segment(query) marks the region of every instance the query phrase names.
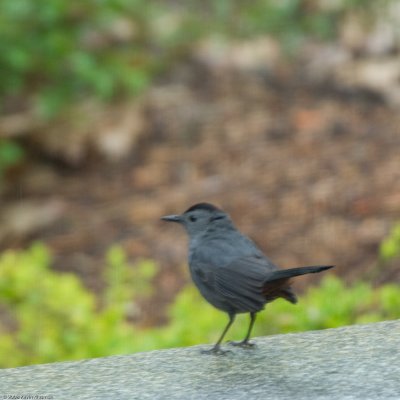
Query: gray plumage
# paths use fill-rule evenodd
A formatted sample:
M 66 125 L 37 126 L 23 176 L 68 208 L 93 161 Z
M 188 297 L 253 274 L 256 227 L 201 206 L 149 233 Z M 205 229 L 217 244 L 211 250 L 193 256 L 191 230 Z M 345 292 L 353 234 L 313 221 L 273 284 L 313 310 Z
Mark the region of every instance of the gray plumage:
M 229 322 L 222 335 L 216 344 L 209 352 L 221 353 L 220 344 L 225 334 L 233 322 L 235 315 L 239 313 L 250 313 L 251 320 L 248 332 L 244 340 L 238 343 L 231 343 L 245 347 L 250 347 L 249 338 L 256 314 L 264 308 L 265 304 L 281 297 L 295 304 L 297 299 L 290 286 L 290 278 L 300 275 L 319 272 L 333 267 L 331 266 L 312 266 L 281 270 L 266 257 L 251 239 L 240 233 L 235 227 L 228 214 L 209 203 L 200 203 L 191 207 L 181 215 L 173 215 L 162 217 L 163 220 L 182 224 L 189 235 L 189 266 L 192 279 L 204 298 L 215 307 L 227 313 L 229 317 Z

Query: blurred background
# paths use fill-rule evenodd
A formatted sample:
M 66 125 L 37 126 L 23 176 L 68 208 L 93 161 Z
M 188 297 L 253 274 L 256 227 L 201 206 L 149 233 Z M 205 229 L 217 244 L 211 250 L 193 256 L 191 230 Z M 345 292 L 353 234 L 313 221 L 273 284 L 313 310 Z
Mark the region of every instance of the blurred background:
M 189 279 L 186 262 L 186 237 L 182 229 L 158 221 L 163 214 L 180 213 L 196 202 L 209 201 L 229 212 L 239 228 L 254 239 L 275 263 L 285 268 L 324 263 L 337 265 L 334 271 L 324 276 L 299 278 L 293 286 L 302 295 L 297 306 L 279 300 L 267 306 L 256 322 L 255 336 L 331 327 L 400 317 L 399 259 L 400 237 L 400 4 L 394 0 L 253 0 L 154 1 L 142 0 L 1 0 L 0 7 L 0 366 L 5 367 L 101 356 L 215 341 L 226 322 L 226 315 L 213 309 L 198 295 Z M 240 338 L 247 329 L 247 315 L 239 318 L 227 339 Z

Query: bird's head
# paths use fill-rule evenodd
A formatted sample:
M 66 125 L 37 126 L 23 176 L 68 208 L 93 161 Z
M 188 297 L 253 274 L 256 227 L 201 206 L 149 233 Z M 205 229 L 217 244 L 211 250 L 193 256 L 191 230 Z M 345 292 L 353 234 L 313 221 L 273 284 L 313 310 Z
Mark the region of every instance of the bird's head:
M 215 226 L 231 226 L 231 221 L 229 215 L 210 203 L 198 203 L 187 209 L 183 214 L 177 215 L 170 215 L 162 217 L 161 220 L 182 224 L 191 238 L 203 233 L 211 227 Z

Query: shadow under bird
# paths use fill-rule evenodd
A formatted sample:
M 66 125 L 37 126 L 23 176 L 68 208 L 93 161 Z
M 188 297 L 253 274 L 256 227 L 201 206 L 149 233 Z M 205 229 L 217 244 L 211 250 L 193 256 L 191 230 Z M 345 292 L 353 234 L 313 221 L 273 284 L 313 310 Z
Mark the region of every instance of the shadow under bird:
M 189 266 L 192 279 L 202 295 L 208 302 L 218 309 L 228 313 L 229 321 L 217 342 L 211 349 L 203 352 L 221 354 L 226 353 L 219 346 L 238 313 L 250 313 L 250 324 L 245 338 L 239 342 L 230 342 L 233 346 L 250 347 L 255 346 L 249 340 L 257 313 L 263 309 L 266 304 L 278 298 L 283 298 L 292 303 L 297 303 L 297 298 L 290 285 L 291 278 L 305 274 L 321 272 L 334 266 L 310 266 L 287 269 L 280 269 L 268 259 L 252 240 L 238 231 L 227 213 L 209 203 L 200 203 L 192 206 L 180 215 L 168 215 L 160 219 L 181 224 L 186 230 L 189 236 Z

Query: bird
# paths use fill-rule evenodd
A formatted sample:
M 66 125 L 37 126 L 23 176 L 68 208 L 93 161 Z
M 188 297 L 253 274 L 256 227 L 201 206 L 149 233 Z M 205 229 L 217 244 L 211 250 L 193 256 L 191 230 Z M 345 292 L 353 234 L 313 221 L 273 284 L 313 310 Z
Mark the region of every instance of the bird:
M 286 269 L 281 269 L 268 258 L 250 238 L 240 232 L 235 226 L 229 215 L 221 209 L 210 203 L 202 202 L 193 205 L 180 215 L 169 215 L 161 217 L 163 221 L 178 223 L 184 227 L 189 237 L 188 256 L 188 261 L 191 278 L 203 297 L 216 308 L 228 314 L 229 320 L 221 335 L 213 347 L 202 352 L 209 354 L 224 354 L 229 352 L 221 348 L 221 344 L 226 334 L 233 323 L 237 314 L 249 312 L 250 320 L 246 335 L 242 341 L 236 342 L 229 343 L 244 348 L 254 348 L 254 342 L 250 341 L 251 332 L 255 322 L 257 313 L 264 309 L 265 305 L 279 298 L 283 298 L 293 304 L 297 303 L 297 298 L 291 287 L 291 278 L 305 274 L 321 272 L 330 269 L 334 265 L 325 265 L 309 266 Z

